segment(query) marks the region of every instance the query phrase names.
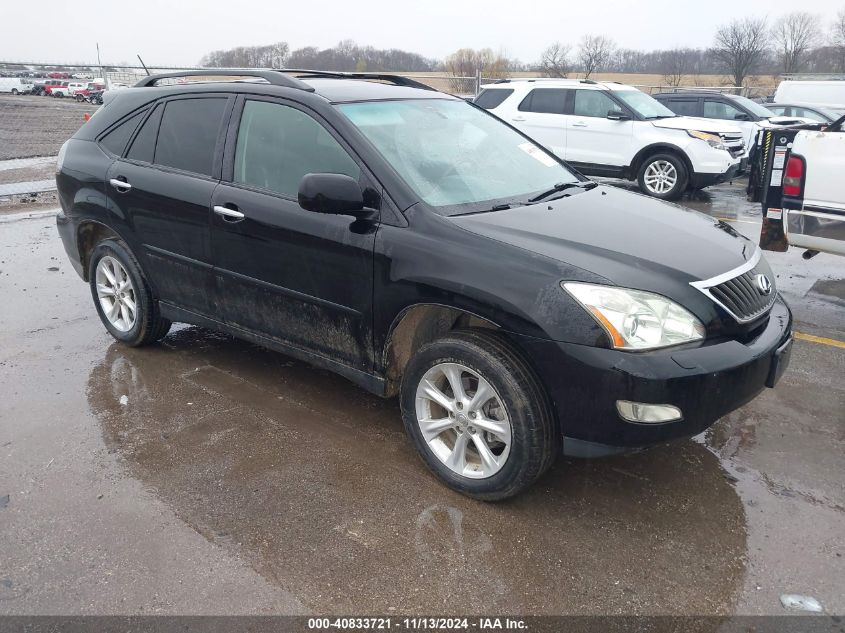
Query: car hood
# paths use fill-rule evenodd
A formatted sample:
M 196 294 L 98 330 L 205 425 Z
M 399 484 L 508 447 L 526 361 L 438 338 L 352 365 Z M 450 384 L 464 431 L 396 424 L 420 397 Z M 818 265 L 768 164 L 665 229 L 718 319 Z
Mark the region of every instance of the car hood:
M 767 128 L 778 127 L 800 124 L 811 124 L 816 122 L 811 119 L 802 117 L 782 116 L 775 116 L 759 121 L 760 125 Z
M 664 119 L 658 119 L 650 122 L 656 127 L 683 130 L 693 130 L 714 133 L 729 133 L 742 134 L 741 129 L 736 125 L 726 121 L 694 117 L 678 116 Z
M 688 288 L 689 282 L 711 278 L 739 267 L 751 258 L 757 247 L 727 224 L 698 212 L 641 195 L 606 186 L 599 186 L 587 191 L 579 191 L 561 199 L 500 211 L 448 218 L 465 230 L 563 262 L 600 276 L 617 285 L 655 291 L 671 295 L 665 291 L 669 279 Z

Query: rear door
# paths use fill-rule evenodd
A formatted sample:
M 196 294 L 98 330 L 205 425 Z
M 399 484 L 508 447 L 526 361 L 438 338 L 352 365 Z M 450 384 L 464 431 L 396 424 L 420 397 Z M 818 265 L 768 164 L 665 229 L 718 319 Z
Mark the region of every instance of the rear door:
M 567 141 L 566 160 L 574 163 L 578 166 L 621 167 L 627 166 L 631 151 L 634 120 L 612 120 L 607 118 L 608 111 L 627 111 L 609 96 L 608 91 L 591 89 L 576 89 L 574 93 L 571 114 L 567 115 Z
M 567 141 L 567 131 L 565 111 L 568 98 L 572 91 L 567 89 L 551 88 L 535 88 L 524 98 L 511 118 L 511 122 L 522 131 L 536 140 L 561 158 L 565 157 Z
M 234 99 L 224 95 L 193 95 L 188 98 L 174 98 L 160 102 L 148 113 L 123 156 L 114 162 L 108 171 L 106 189 L 114 209 L 121 214 L 139 243 L 139 255 L 160 300 L 206 316 L 213 316 L 215 311 L 212 299 L 214 287 L 211 258 L 210 207 L 212 193 L 219 180 L 224 124 Z
M 212 242 L 220 310 L 226 322 L 235 327 L 272 338 L 299 349 L 314 352 L 357 369 L 370 370 L 372 366 L 373 247 L 378 220 L 364 221 L 347 216 L 315 213 L 302 209 L 297 200 L 299 183 L 306 173 L 341 173 L 359 180 L 369 207 L 378 207 L 378 194 L 363 168 L 337 134 L 318 115 L 291 102 L 259 97 L 240 98 L 227 136 L 224 180 L 213 194 Z

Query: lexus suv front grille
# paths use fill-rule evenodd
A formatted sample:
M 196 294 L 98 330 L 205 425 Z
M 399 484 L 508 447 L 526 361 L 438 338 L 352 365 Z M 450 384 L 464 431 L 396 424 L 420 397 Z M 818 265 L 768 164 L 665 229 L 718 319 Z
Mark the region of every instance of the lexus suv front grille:
M 740 323 L 746 323 L 754 320 L 765 314 L 772 307 L 777 295 L 774 278 L 767 264 L 761 261 L 761 254 L 759 248 L 747 263 L 734 270 L 711 279 L 690 284 L 706 294 Z

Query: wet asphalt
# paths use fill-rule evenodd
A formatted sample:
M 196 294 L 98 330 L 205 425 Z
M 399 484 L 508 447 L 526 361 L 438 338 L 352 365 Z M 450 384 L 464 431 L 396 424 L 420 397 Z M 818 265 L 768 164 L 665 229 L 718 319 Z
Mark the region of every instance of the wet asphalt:
M 789 370 L 779 384 L 699 436 L 634 455 L 591 461 L 562 460 L 526 494 L 498 505 L 476 502 L 445 489 L 429 474 L 404 434 L 396 401 L 374 398 L 341 378 L 270 351 L 195 327 L 176 326 L 159 346 L 133 350 L 113 342 L 98 320 L 87 288 L 68 264 L 51 217 L 0 217 L 0 505 L 0 614 L 466 613 L 559 614 L 782 614 L 780 595 L 792 592 L 816 597 L 828 613 L 845 615 L 845 350 L 832 343 L 845 340 L 845 259 L 823 254 L 807 262 L 795 251 L 767 255 L 796 317 L 796 330 L 829 342 L 796 341 Z M 727 219 L 750 237 L 759 233 L 759 212 L 736 183 L 711 189 L 682 204 Z

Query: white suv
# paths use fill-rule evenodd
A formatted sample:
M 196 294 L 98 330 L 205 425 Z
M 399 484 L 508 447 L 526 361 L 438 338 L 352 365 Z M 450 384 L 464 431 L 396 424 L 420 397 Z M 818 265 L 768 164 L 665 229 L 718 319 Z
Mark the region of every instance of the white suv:
M 676 199 L 688 188 L 698 189 L 730 179 L 737 171 L 746 154 L 741 130 L 731 123 L 678 116 L 648 95 L 632 87 L 612 82 L 566 79 L 517 79 L 502 81 L 485 86 L 474 102 L 538 141 L 584 174 L 637 180 L 640 188 L 645 194 L 664 199 Z

